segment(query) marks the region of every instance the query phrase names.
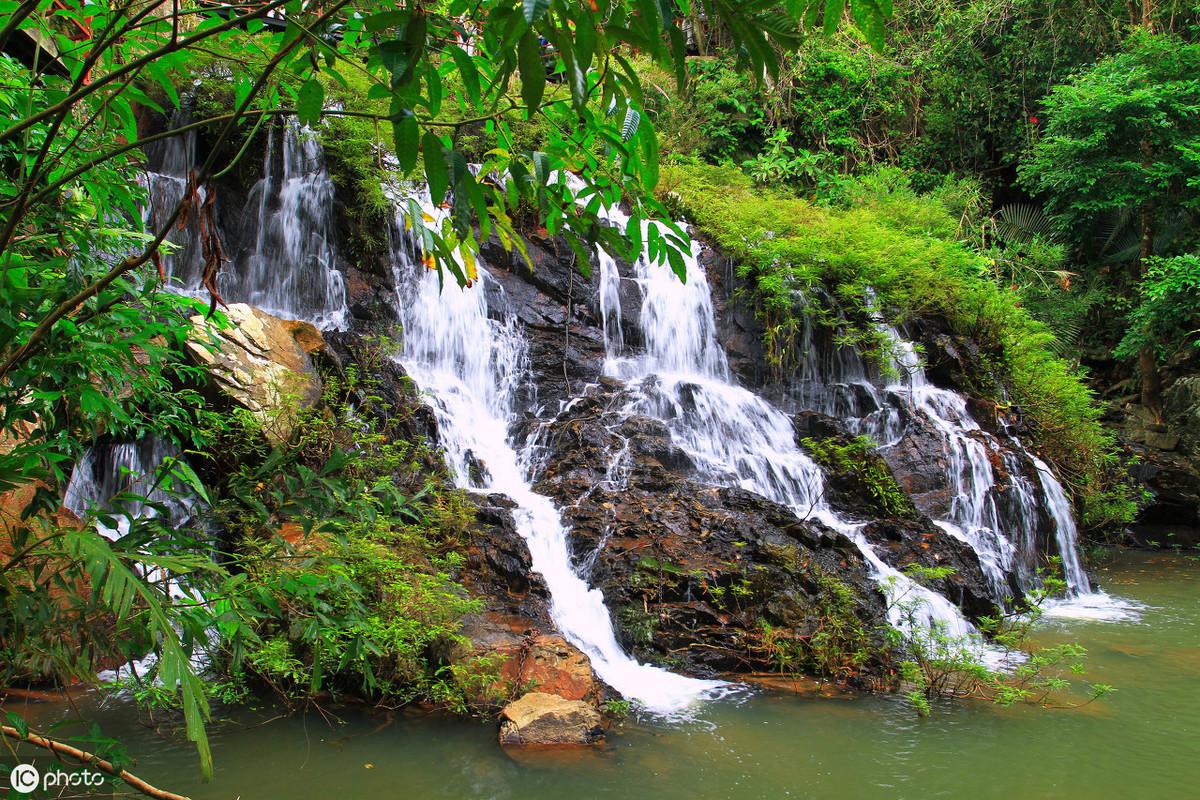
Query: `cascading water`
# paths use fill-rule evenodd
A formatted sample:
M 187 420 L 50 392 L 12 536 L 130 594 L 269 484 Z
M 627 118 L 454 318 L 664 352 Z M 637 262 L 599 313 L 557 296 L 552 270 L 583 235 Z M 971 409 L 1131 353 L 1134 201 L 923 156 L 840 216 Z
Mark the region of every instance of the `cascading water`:
M 903 380 L 887 386 L 887 391 L 905 396 L 913 410 L 929 420 L 941 439 L 948 461 L 947 475 L 953 495 L 949 510 L 949 518 L 935 521 L 943 530 L 971 547 L 978 556 L 981 567 L 991 586 L 993 597 L 998 603 L 1005 604 L 1009 593 L 1008 577 L 1015 567 L 1016 547 L 1008 537 L 995 498 L 996 479 L 990 460 L 1001 452 L 994 438 L 984 433 L 968 411 L 966 398 L 955 392 L 932 385 L 927 379 L 919 357 L 911 343 L 903 339 L 894 328 L 884 327 L 884 331 L 894 344 L 895 370 Z M 1032 518 L 1024 513 L 1020 518 L 1027 522 Z
M 1136 603 L 1093 590 L 1079 557 L 1077 531 L 1069 500 L 1061 483 L 1043 460 L 1030 454 L 1037 471 L 1046 501 L 1046 507 L 1055 526 L 1055 534 L 1062 563 L 1063 572 L 1068 588 L 1066 599 L 1050 601 L 1045 608 L 1046 615 L 1051 617 L 1113 621 L 1125 621 L 1139 618 L 1142 607 Z
M 172 521 L 182 521 L 191 513 L 194 499 L 190 494 L 164 491 L 156 482 L 159 472 L 167 459 L 178 455 L 178 449 L 156 437 L 139 442 L 123 442 L 89 448 L 75 465 L 63 497 L 63 506 L 82 519 L 91 512 L 112 511 L 117 528 L 100 527 L 101 532 L 113 539 L 128 533 L 129 519 L 158 513 L 155 508 L 147 506 L 147 502 L 164 509 Z M 111 508 L 114 498 L 126 494 L 130 499 L 119 508 Z
M 674 716 L 700 698 L 722 693 L 728 685 L 717 681 L 695 680 L 636 662 L 620 649 L 601 591 L 592 589 L 573 571 L 561 514 L 550 499 L 533 491 L 528 479 L 530 448 L 518 454 L 508 433 L 516 412 L 514 395 L 526 368 L 525 340 L 513 319 L 488 319 L 487 292 L 504 293 L 484 269 L 474 286 L 461 289 L 450 281 L 443 288 L 437 272 L 425 269 L 414 242 L 401 233 L 394 251 L 400 291 L 398 306 L 404 329 L 403 366 L 423 391 L 437 418 L 446 458 L 461 486 L 487 493 L 503 493 L 515 502 L 514 519 L 530 550 L 533 568 L 543 575 L 551 596 L 551 615 L 564 636 L 588 655 L 597 674 L 617 691 L 655 713 Z M 431 205 L 427 193 L 418 197 L 422 213 L 439 222 L 446 212 Z M 404 212 L 402 203 L 397 228 L 404 231 Z
M 701 480 L 717 485 L 738 486 L 792 508 L 801 518 L 814 518 L 845 534 L 858 547 L 889 599 L 888 619 L 896 628 L 934 630 L 975 651 L 981 659 L 994 663 L 1000 654 L 987 649 L 978 633 L 951 602 L 883 562 L 860 530 L 864 526 L 840 519 L 824 500 L 824 479 L 819 467 L 796 444 L 791 420 L 768 402 L 733 382 L 725 354 L 716 340 L 716 324 L 707 277 L 698 260 L 699 244 L 693 243 L 691 252 L 685 256 L 686 281 L 680 281 L 667 267 L 654 264 L 644 257 L 635 264 L 636 278 L 642 291 L 641 324 L 646 343 L 644 352 L 630 357 L 609 357 L 604 371 L 623 380 L 637 394 L 626 413 L 653 415 L 666 423 L 675 443 L 691 456 Z M 608 222 L 623 228 L 629 221 L 618 209 L 607 209 Z M 607 351 L 618 349 L 610 342 Z
M 805 319 L 800 350 L 802 358 L 790 396 L 802 407 L 836 417 L 854 432 L 869 434 L 883 450 L 899 443 L 913 417 L 923 418 L 940 439 L 947 458 L 946 476 L 953 495 L 946 518 L 935 521 L 943 530 L 969 545 L 976 552 L 997 604 L 1007 604 L 1012 576 L 1023 592 L 1038 588 L 1040 510 L 1044 508 L 1051 520 L 1068 587 L 1067 597 L 1044 605 L 1046 615 L 1116 621 L 1137 618 L 1137 605 L 1092 590 L 1080 558 L 1073 512 L 1064 489 L 1048 465 L 1027 451 L 1016 436 L 1009 434 L 1007 447 L 995 436 L 981 429 L 970 413 L 964 396 L 929 383 L 915 347 L 877 315 L 877 327 L 890 343 L 892 380 L 886 380 L 850 347 L 818 345 L 811 319 Z M 1003 464 L 1008 481 L 1001 487 L 993 468 L 993 458 Z M 1037 477 L 1036 486 L 1025 474 L 1031 464 Z
M 232 230 L 220 232 L 229 260 L 218 275 L 218 287 L 226 302 L 245 302 L 282 318 L 306 320 L 323 329 L 344 329 L 348 316 L 343 274 L 338 270 L 339 260 L 333 215 L 334 185 L 325 168 L 323 150 L 314 133 L 290 119 L 280 129 L 269 128 L 262 176 L 250 190 L 243 212 Z M 180 136 L 170 138 L 148 149 L 149 170 L 144 174 L 150 200 L 145 223 L 150 230 L 162 224 L 187 191 L 188 177 L 196 165 L 196 139 L 194 130 Z M 163 258 L 164 269 L 177 291 L 206 296 L 201 284 L 204 266 L 197 221 L 194 214 L 188 225 L 168 238 L 178 249 Z

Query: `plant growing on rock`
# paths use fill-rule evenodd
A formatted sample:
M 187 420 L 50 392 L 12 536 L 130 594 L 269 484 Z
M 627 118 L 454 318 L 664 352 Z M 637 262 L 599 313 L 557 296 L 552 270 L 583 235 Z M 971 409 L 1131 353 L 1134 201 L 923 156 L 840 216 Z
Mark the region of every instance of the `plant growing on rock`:
M 1086 700 L 1073 700 L 1067 696 L 1085 669 L 1086 649 L 1075 643 L 1064 643 L 1047 647 L 1030 647 L 1029 638 L 1046 600 L 1064 591 L 1067 584 L 1046 570 L 1039 571 L 1040 588 L 1026 593 L 1026 606 L 1013 611 L 998 610 L 995 616 L 979 619 L 978 627 L 987 640 L 950 634 L 937 621 L 927 622 L 919 599 L 898 592 L 894 578 L 888 592 L 893 608 L 900 610 L 901 624 L 886 631 L 896 653 L 903 655 L 899 665 L 901 679 L 907 687 L 906 696 L 920 717 L 931 714 L 933 699 L 949 697 L 980 698 L 1001 706 L 1024 703 L 1046 707 L 1073 708 L 1088 704 L 1114 691 L 1113 687 L 1099 683 L 1087 683 Z M 949 568 L 917 568 L 905 570 L 917 582 L 945 577 Z M 983 664 L 985 646 L 995 648 L 1002 654 L 998 668 Z

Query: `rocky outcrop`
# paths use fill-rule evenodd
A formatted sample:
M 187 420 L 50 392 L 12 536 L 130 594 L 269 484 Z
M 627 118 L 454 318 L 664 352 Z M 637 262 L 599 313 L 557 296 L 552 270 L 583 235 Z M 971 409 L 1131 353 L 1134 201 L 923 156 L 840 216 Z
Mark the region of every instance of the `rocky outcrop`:
M 1164 393 L 1164 416 L 1178 437 L 1178 444 L 1183 452 L 1195 460 L 1200 460 L 1200 375 L 1188 375 L 1176 380 Z
M 869 651 L 883 624 L 883 602 L 856 546 L 841 534 L 818 523 L 800 520 L 791 510 L 745 490 L 704 485 L 691 479 L 692 462 L 674 445 L 663 422 L 644 416 L 627 416 L 621 411 L 629 401 L 625 388 L 616 382 L 602 381 L 551 422 L 539 422 L 545 467 L 536 489 L 558 500 L 570 529 L 570 544 L 577 566 L 589 583 L 603 591 L 623 646 L 639 658 L 690 674 L 707 676 L 779 669 L 779 638 L 796 643 L 793 653 L 800 661 L 816 656 L 806 649 L 814 633 L 836 627 Z M 846 679 L 862 677 L 872 666 L 862 663 L 837 675 Z
M 600 714 L 592 705 L 576 700 L 568 700 L 553 694 L 531 692 L 503 708 L 499 738 L 502 745 L 509 746 L 537 745 L 586 746 L 600 742 L 605 736 Z
M 1112 409 L 1106 420 L 1116 425 L 1123 441 L 1136 458 L 1131 470 L 1133 478 L 1141 483 L 1147 494 L 1137 519 L 1130 529 L 1133 539 L 1140 544 L 1158 547 L 1191 547 L 1200 543 L 1200 376 L 1183 376 L 1164 391 L 1164 414 L 1161 420 L 1142 406 L 1131 402 Z
M 192 317 L 196 334 L 187 341 L 187 352 L 197 364 L 207 367 L 213 387 L 232 402 L 253 412 L 264 425 L 264 433 L 271 441 L 284 441 L 290 436 L 296 409 L 313 407 L 320 399 L 322 384 L 314 369 L 311 355 L 324 347 L 324 340 L 320 332 L 310 323 L 278 318 L 246 304 L 228 305 L 224 310 L 229 322 L 229 327 L 217 328 L 201 316 Z

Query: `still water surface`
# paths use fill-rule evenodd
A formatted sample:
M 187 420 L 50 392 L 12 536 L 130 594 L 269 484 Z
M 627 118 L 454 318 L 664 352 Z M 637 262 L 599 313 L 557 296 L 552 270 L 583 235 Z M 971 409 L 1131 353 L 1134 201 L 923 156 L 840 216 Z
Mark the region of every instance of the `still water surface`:
M 1112 594 L 1147 604 L 1139 621 L 1118 623 L 1061 619 L 1046 623 L 1037 636 L 1044 643 L 1074 639 L 1089 648 L 1089 679 L 1119 687 L 1115 695 L 1079 710 L 1000 709 L 976 702 L 942 703 L 929 719 L 920 719 L 896 696 L 805 697 L 760 693 L 738 703 L 716 703 L 702 710 L 703 723 L 667 727 L 626 721 L 602 752 L 513 760 L 496 746 L 493 724 L 401 715 L 392 721 L 350 711 L 333 728 L 318 715 L 227 725 L 213 732 L 216 778 L 206 785 L 198 780 L 194 752 L 184 744 L 165 741 L 143 726 L 128 706 L 110 705 L 103 715 L 104 733 L 123 738 L 138 761 L 135 771 L 151 782 L 202 800 L 410 798 L 517 798 L 527 800 L 591 798 L 961 798 L 1199 798 L 1200 789 L 1200 559 L 1184 555 L 1127 552 L 1096 571 L 1099 584 Z M 42 724 L 70 715 L 70 710 L 44 706 L 26 710 Z

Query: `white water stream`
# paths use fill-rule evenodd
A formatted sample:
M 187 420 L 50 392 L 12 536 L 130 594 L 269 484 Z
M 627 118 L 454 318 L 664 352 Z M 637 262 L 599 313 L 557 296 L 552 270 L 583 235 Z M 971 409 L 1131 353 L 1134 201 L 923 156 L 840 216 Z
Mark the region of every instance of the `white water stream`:
M 823 474 L 815 462 L 797 446 L 792 420 L 768 402 L 733 382 L 724 351 L 716 341 L 716 324 L 707 277 L 699 262 L 699 245 L 693 241 L 691 252 L 685 256 L 686 282 L 679 280 L 668 267 L 640 258 L 634 268 L 642 294 L 640 321 L 647 345 L 642 353 L 608 358 L 606 372 L 625 381 L 639 396 L 626 412 L 651 415 L 665 421 L 674 440 L 695 462 L 700 480 L 717 485 L 738 486 L 792 508 L 802 519 L 815 519 L 845 534 L 857 546 L 888 599 L 888 616 L 892 626 L 915 633 L 919 641 L 935 630 L 994 664 L 1002 655 L 987 648 L 976 630 L 950 601 L 883 562 L 861 531 L 863 524 L 843 520 L 825 503 Z M 615 263 L 601 255 L 601 287 L 611 281 Z M 609 222 L 623 228 L 629 220 L 617 209 L 606 210 Z M 611 341 L 607 349 L 611 353 L 619 348 Z
M 588 655 L 597 674 L 619 692 L 651 712 L 667 716 L 678 715 L 699 699 L 724 693 L 727 683 L 692 679 L 634 661 L 619 647 L 602 592 L 589 586 L 573 571 L 561 514 L 550 499 L 533 491 L 530 484 L 528 453 L 516 451 L 509 433 L 516 414 L 515 391 L 526 370 L 526 345 L 520 329 L 513 319 L 489 319 L 486 293 L 503 291 L 484 269 L 474 286 L 462 289 L 449 279 L 443 288 L 435 271 L 425 269 L 412 241 L 403 235 L 394 250 L 400 293 L 398 308 L 404 328 L 402 364 L 423 392 L 438 420 L 440 440 L 460 486 L 485 493 L 503 493 L 515 502 L 515 525 L 530 549 L 533 568 L 543 576 L 551 595 L 551 615 L 564 636 Z M 431 205 L 427 193 L 416 195 L 423 213 L 440 222 L 446 212 Z M 397 227 L 404 227 L 403 203 Z
M 246 302 L 281 318 L 305 320 L 324 330 L 346 328 L 347 313 L 344 277 L 340 271 L 334 219 L 334 184 L 324 166 L 324 152 L 314 133 L 290 118 L 278 129 L 271 125 L 260 179 L 251 187 L 240 215 L 218 214 L 218 221 L 230 227 L 219 231 L 226 260 L 218 274 L 217 285 L 225 302 Z M 171 138 L 149 148 L 150 169 L 143 176 L 151 199 L 146 214 L 147 229 L 156 229 L 173 210 L 186 191 L 190 172 L 197 167 L 195 131 Z M 175 291 L 207 298 L 201 283 L 204 265 L 196 214 L 185 228 L 169 235 L 178 250 L 163 257 L 164 269 Z M 216 200 L 219 213 L 226 198 L 218 193 Z

